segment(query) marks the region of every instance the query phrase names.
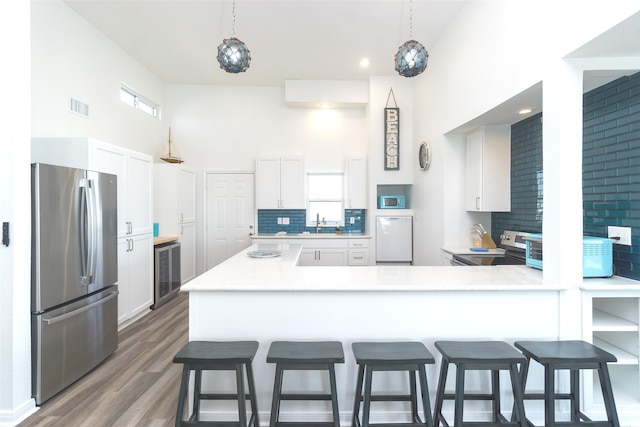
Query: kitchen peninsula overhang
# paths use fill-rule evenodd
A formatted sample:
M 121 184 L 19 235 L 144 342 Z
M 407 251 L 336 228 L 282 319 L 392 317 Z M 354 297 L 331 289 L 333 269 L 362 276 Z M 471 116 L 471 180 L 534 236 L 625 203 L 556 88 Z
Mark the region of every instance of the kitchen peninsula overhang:
M 416 266 L 302 267 L 297 265 L 303 244 L 262 244 L 258 243 L 246 249 L 182 286 L 181 292 L 222 291 L 414 291 L 560 291 L 566 289 L 559 284 L 545 282 L 540 271 L 523 266 L 500 266 L 489 268 L 462 268 L 450 266 Z M 264 259 L 250 258 L 247 253 L 255 250 L 276 250 L 281 252 L 281 256 Z

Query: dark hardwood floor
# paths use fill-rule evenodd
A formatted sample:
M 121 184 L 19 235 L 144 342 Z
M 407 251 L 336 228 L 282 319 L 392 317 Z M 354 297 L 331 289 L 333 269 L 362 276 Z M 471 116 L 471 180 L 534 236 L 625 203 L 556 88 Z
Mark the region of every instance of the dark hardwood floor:
M 182 366 L 172 362 L 173 357 L 188 340 L 188 294 L 181 294 L 120 332 L 118 349 L 109 358 L 87 375 L 52 399 L 44 403 L 38 411 L 23 422 L 17 427 L 47 426 L 86 427 L 137 426 L 157 427 L 174 425 L 181 370 Z

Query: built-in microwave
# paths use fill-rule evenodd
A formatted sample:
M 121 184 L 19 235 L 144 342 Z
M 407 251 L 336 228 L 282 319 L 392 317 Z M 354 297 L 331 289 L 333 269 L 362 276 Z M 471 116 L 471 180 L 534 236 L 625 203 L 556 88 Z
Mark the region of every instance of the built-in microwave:
M 404 195 L 384 195 L 379 197 L 378 206 L 379 209 L 402 209 L 406 208 L 406 200 Z

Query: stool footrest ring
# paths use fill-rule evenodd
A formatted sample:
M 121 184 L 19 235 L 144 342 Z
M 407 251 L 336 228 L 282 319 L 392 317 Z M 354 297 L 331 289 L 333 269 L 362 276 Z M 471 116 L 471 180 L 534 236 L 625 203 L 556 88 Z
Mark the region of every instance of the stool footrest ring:
M 302 401 L 315 400 L 328 400 L 326 401 L 332 400 L 332 396 L 329 394 L 320 394 L 306 393 L 304 394 L 280 394 L 280 400 Z

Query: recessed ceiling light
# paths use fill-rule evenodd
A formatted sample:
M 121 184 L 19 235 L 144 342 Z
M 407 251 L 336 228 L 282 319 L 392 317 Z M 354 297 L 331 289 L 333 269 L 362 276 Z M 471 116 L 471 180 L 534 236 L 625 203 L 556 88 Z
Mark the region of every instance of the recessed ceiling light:
M 360 67 L 363 68 L 368 68 L 370 64 L 369 58 L 365 58 L 367 57 L 360 59 Z
M 532 109 L 528 108 L 525 108 L 518 111 L 518 114 L 523 115 L 528 114 L 532 112 Z

